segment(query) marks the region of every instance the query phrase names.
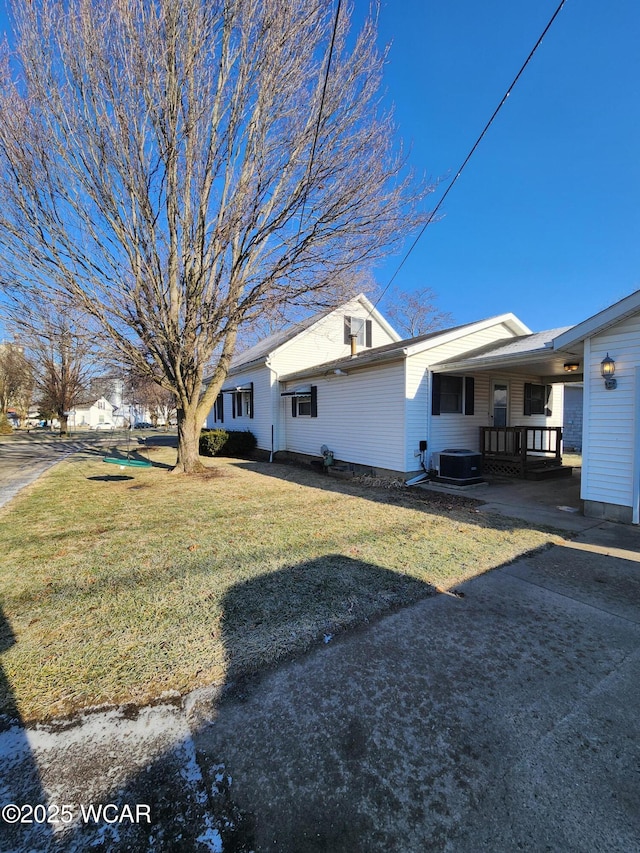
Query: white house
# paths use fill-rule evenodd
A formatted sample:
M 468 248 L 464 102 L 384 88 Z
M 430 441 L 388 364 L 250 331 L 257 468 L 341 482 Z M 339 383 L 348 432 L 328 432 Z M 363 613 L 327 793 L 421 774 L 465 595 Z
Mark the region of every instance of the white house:
M 205 422 L 208 428 L 219 426 L 235 430 L 250 430 L 256 435 L 258 447 L 271 453 L 288 449 L 285 436 L 280 381 L 282 375 L 325 361 L 346 356 L 350 351 L 350 336 L 352 331 L 356 334 L 357 346 L 366 351 L 397 340 L 401 338 L 364 295 L 360 295 L 339 308 L 318 314 L 264 340 L 233 358 L 224 387 Z M 300 405 L 311 407 L 311 399 Z M 313 450 L 315 455 L 319 455 L 319 446 Z
M 95 429 L 100 424 L 114 424 L 113 417 L 114 407 L 112 403 L 104 397 L 102 397 L 92 402 L 90 401 L 76 404 L 73 410 L 70 411 L 68 425 L 70 429 L 82 428 L 83 427 Z
M 364 296 L 263 341 L 234 360 L 225 386 L 206 422 L 209 427 L 221 424 L 230 429 L 252 429 L 258 440 L 258 447 L 273 454 L 279 451 L 318 458 L 324 445 L 353 469 L 410 476 L 427 467 L 437 469 L 443 450 L 464 449 L 481 455 L 485 471 L 531 476 L 560 472 L 565 385 L 584 386 L 582 497 L 586 514 L 636 523 L 640 522 L 640 290 L 579 325 L 534 334 L 511 313 L 402 341 Z M 615 381 L 605 383 L 601 374 L 606 361 L 615 362 Z
M 520 365 L 514 362 L 528 349 L 544 346 L 547 336 L 533 334 L 512 313 L 499 316 L 384 346 L 280 376 L 285 395 L 313 392 L 316 404 L 316 418 L 301 416 L 293 401 L 283 412 L 284 442 L 287 451 L 316 455 L 322 443 L 331 448 L 337 459 L 407 476 L 421 470 L 421 465 L 438 468 L 440 452 L 453 448 L 475 451 L 501 449 L 490 445 L 496 434 L 488 435 L 489 447 L 481 448 L 481 428 L 537 427 L 560 430 L 562 423 L 562 385 L 553 384 L 536 363 Z M 509 365 L 502 364 L 496 369 L 486 369 L 487 353 L 508 353 Z M 505 446 L 503 456 L 513 456 L 516 449 Z
M 584 381 L 582 450 L 583 456 L 581 493 L 585 515 L 638 524 L 640 520 L 640 290 L 627 297 L 561 334 L 554 341 L 555 351 L 569 353 L 584 364 Z M 613 374 L 608 380 L 602 374 L 612 370 Z

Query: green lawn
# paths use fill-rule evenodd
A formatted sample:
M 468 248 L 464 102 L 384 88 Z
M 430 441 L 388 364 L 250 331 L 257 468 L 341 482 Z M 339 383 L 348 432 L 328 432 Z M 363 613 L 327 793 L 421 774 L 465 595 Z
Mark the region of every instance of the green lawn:
M 279 464 L 210 460 L 211 476 L 187 477 L 168 474 L 166 467 L 124 470 L 101 463 L 99 455 L 77 455 L 55 467 L 0 512 L 0 662 L 0 711 L 20 714 L 24 720 L 42 719 L 99 703 L 145 703 L 170 690 L 184 693 L 196 687 L 221 682 L 304 651 L 325 637 L 442 589 L 456 588 L 462 581 L 554 540 L 553 533 L 528 528 L 521 522 L 478 514 L 474 503 L 413 492 L 374 488 Z M 159 465 L 174 462 L 175 450 L 157 449 L 151 456 Z

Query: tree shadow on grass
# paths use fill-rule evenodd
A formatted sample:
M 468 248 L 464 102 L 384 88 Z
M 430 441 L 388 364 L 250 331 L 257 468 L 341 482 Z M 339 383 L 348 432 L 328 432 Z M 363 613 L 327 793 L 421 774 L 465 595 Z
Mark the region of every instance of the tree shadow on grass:
M 0 807 L 3 811 L 0 821 L 0 850 L 38 850 L 47 848 L 51 839 L 50 825 L 44 819 L 40 809 L 35 813 L 28 808 L 41 804 L 46 806 L 47 800 L 42 787 L 40 772 L 34 757 L 11 686 L 2 666 L 0 666 L 0 766 L 2 770 L 0 777 Z M 17 643 L 11 626 L 0 606 L 0 655 L 6 653 Z M 11 806 L 18 806 L 18 811 Z
M 227 683 L 205 691 L 200 700 L 190 698 L 189 726 L 180 703 L 151 708 L 122 707 L 111 712 L 111 723 L 105 714 L 78 716 L 82 724 L 70 729 L 70 745 L 64 748 L 63 760 L 43 769 L 46 789 L 57 790 L 66 802 L 129 807 L 134 815 L 139 804 L 148 807 L 151 820 L 117 822 L 78 823 L 59 836 L 52 850 L 112 852 L 137 851 L 185 851 L 237 853 L 254 849 L 254 819 L 235 804 L 225 770 L 214 761 L 201 761 L 192 735 L 222 707 L 226 696 L 234 702 L 253 689 L 265 674 L 285 661 L 323 650 L 345 627 L 356 626 L 435 592 L 429 585 L 377 566 L 337 554 L 290 566 L 232 586 L 224 597 L 221 630 L 227 664 Z M 221 637 L 212 631 L 212 658 Z M 114 720 L 114 737 L 104 735 Z
M 426 605 L 408 608 L 351 641 L 339 635 L 346 614 L 358 623 L 357 608 L 379 600 L 385 612 L 434 592 L 428 585 L 340 554 L 295 565 L 232 586 L 225 595 L 221 629 L 229 666 L 227 683 L 154 708 L 122 707 L 112 713 L 119 726 L 109 737 L 109 714 L 81 715 L 71 722 L 58 767 L 43 769 L 45 786 L 67 801 L 149 807 L 150 821 L 77 824 L 51 849 L 59 851 L 217 853 L 279 850 L 283 853 L 366 853 L 456 849 L 530 849 L 536 838 L 555 839 L 557 849 L 589 849 L 589 838 L 620 839 L 619 849 L 633 849 L 638 827 L 634 738 L 636 721 L 640 588 L 635 564 L 596 552 L 567 561 L 567 548 L 558 548 L 552 561 L 543 555 L 463 584 L 464 597 L 439 595 Z M 585 577 L 591 579 L 584 607 L 575 607 L 576 594 L 585 590 Z M 527 582 L 542 573 L 545 585 Z M 266 665 L 276 657 L 286 666 Z

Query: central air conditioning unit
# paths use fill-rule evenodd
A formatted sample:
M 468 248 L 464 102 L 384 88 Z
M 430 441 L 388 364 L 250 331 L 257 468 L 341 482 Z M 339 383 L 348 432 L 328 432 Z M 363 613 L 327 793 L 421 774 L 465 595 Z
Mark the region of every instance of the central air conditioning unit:
M 455 485 L 469 485 L 483 482 L 482 475 L 482 457 L 481 453 L 463 449 L 447 449 L 439 452 L 439 473 L 438 480 Z

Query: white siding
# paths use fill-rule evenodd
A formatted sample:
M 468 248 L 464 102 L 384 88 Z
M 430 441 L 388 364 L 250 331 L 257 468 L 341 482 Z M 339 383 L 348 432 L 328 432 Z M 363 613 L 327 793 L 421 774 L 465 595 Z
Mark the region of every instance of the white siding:
M 636 406 L 635 373 L 640 361 L 640 316 L 625 320 L 606 332 L 590 339 L 591 354 L 589 364 L 585 366 L 585 402 L 584 420 L 585 444 L 588 448 L 588 462 L 583 473 L 582 499 L 632 507 L 634 478 L 639 475 L 634 470 L 634 448 L 636 429 Z M 617 389 L 607 391 L 600 373 L 600 363 L 607 353 L 616 361 Z
M 474 377 L 475 381 L 474 394 L 474 415 L 469 415 L 445 413 L 432 417 L 430 448 L 431 453 L 438 453 L 448 448 L 455 448 L 479 451 L 480 447 L 480 427 L 491 425 L 489 415 L 490 382 L 488 374 L 479 374 Z M 429 411 L 431 406 L 429 399 Z
M 428 464 L 428 453 L 430 449 L 428 420 L 430 409 L 430 395 L 428 365 L 430 358 L 430 352 L 410 356 L 406 359 L 405 376 L 406 400 L 406 413 L 405 418 L 407 439 L 406 443 L 404 469 L 408 471 L 420 470 L 420 459 L 414 455 L 419 451 L 419 441 L 424 440 L 428 441 L 426 464 Z
M 344 322 L 345 316 L 357 317 L 372 320 L 372 348 L 395 342 L 397 338 L 391 337 L 387 331 L 379 321 L 375 313 L 370 317 L 366 308 L 358 300 L 354 300 L 325 317 L 293 339 L 282 346 L 271 358 L 271 365 L 281 375 L 290 373 L 350 355 L 350 344 L 344 344 Z
M 208 429 L 223 428 L 227 430 L 250 430 L 256 436 L 259 448 L 266 450 L 271 450 L 272 400 L 272 387 L 271 372 L 265 367 L 235 374 L 228 378 L 222 387 L 248 386 L 252 381 L 254 388 L 254 417 L 243 416 L 232 418 L 232 402 L 230 393 L 223 394 L 224 404 L 224 419 L 222 423 L 214 421 L 213 407 L 207 416 L 206 425 Z
M 479 446 L 479 427 L 490 424 L 488 418 L 488 377 L 480 375 L 475 379 L 475 412 L 474 416 L 445 414 L 432 419 L 432 424 L 427 423 L 431 409 L 429 371 L 430 365 L 462 355 L 469 351 L 500 340 L 514 337 L 514 333 L 502 322 L 493 326 L 462 336 L 457 339 L 408 356 L 406 372 L 406 413 L 407 435 L 405 466 L 407 471 L 419 469 L 419 461 L 415 454 L 419 448 L 419 442 L 426 439 L 428 443 L 426 463 L 429 464 L 430 454 L 451 447 L 467 448 L 476 451 Z
M 531 382 L 541 384 L 542 380 L 540 376 L 502 373 L 494 376 L 487 373 L 479 373 L 474 376 L 475 383 L 474 394 L 474 415 L 445 413 L 431 418 L 430 453 L 438 453 L 448 448 L 457 448 L 480 451 L 480 426 L 492 426 L 492 381 L 505 382 L 509 387 L 509 426 L 562 426 L 564 389 L 562 385 L 553 385 L 550 400 L 551 415 L 524 415 L 524 383 Z
M 423 354 L 427 356 L 427 363 L 432 364 L 453 359 L 459 355 L 463 355 L 473 350 L 501 340 L 515 337 L 514 333 L 503 323 L 498 323 L 489 327 L 460 337 L 455 340 L 430 348 Z
M 404 412 L 404 362 L 398 362 L 370 370 L 351 373 L 349 376 L 312 379 L 310 383 L 317 386 L 318 417 L 292 417 L 290 398 L 282 398 L 282 415 L 285 425 L 287 450 L 318 457 L 323 444 L 333 451 L 337 460 L 399 471 L 405 471 Z M 292 382 L 291 388 L 301 383 Z

